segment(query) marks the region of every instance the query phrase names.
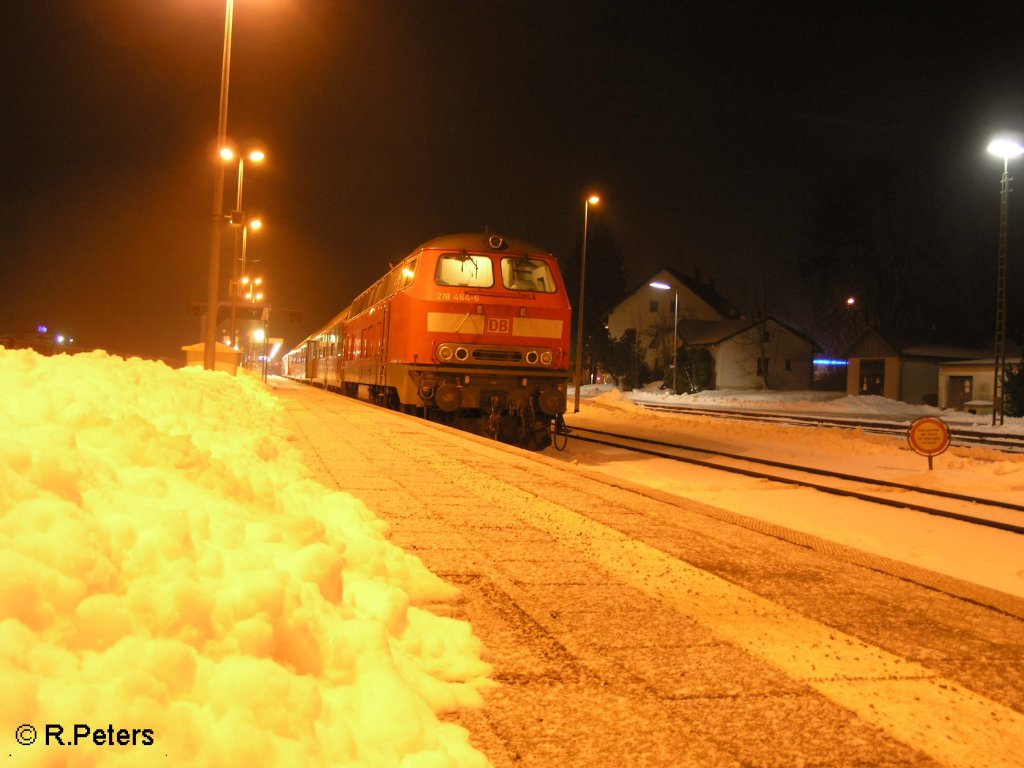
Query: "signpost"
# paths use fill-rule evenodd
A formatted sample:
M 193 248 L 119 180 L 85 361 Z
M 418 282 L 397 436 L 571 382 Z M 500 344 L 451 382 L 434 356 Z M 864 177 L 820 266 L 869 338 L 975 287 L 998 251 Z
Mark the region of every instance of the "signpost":
M 932 470 L 932 458 L 942 453 L 949 447 L 950 439 L 950 432 L 946 423 L 937 417 L 928 416 L 917 419 L 910 427 L 908 434 L 908 441 L 911 448 L 917 453 L 928 457 L 928 469 Z

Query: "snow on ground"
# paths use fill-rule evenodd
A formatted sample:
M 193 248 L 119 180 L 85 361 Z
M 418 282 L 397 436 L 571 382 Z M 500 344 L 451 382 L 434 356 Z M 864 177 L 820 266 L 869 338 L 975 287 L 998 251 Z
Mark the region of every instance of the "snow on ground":
M 0 348 L 0 678 L 0 719 L 10 731 L 32 724 L 39 730 L 35 745 L 18 748 L 19 765 L 122 765 L 160 762 L 145 759 L 142 748 L 177 765 L 485 766 L 463 729 L 437 719 L 445 710 L 478 705 L 489 670 L 468 624 L 430 613 L 424 605 L 452 598 L 453 590 L 382 536 L 382 525 L 359 500 L 317 484 L 290 442 L 278 402 L 259 380 L 95 353 L 51 358 Z M 802 490 L 572 443 L 563 458 L 686 496 L 1024 596 L 1024 537 L 895 509 L 866 512 L 863 504 Z M 983 495 L 1024 499 L 1024 457 L 977 449 L 952 449 L 936 459 L 934 472 L 900 440 L 843 430 L 771 426 L 644 411 L 632 400 L 661 394 L 590 393 L 570 424 L 630 429 L 798 462 L 803 460 Z M 759 394 L 776 409 L 909 409 L 905 405 L 860 398 L 788 403 Z M 62 725 L 69 742 L 78 723 L 90 730 L 73 751 L 44 745 L 46 724 Z M 110 737 L 135 746 L 96 746 Z M 1003 429 L 1024 431 L 1018 419 Z
M 904 438 L 866 434 L 858 430 L 786 426 L 729 420 L 714 416 L 672 414 L 647 410 L 637 404 L 654 398 L 693 405 L 747 407 L 754 401 L 774 411 L 822 411 L 821 393 L 767 393 L 717 392 L 672 396 L 655 391 L 624 393 L 607 386 L 584 388 L 579 414 L 567 414 L 568 425 L 624 432 L 769 459 L 826 468 L 1020 504 L 1024 503 L 1024 454 L 1009 454 L 985 448 L 953 448 L 933 459 L 934 470 L 928 471 L 927 459 L 911 451 Z M 627 451 L 570 441 L 568 451 L 557 455 L 550 447 L 547 453 L 638 483 L 993 588 L 1024 597 L 1024 536 L 897 508 L 870 506 L 858 501 L 663 460 L 635 456 Z M 975 416 L 876 398 L 834 397 L 825 403 L 833 415 L 873 415 L 910 421 L 924 414 L 937 415 L 952 424 L 991 422 L 991 417 Z M 1007 419 L 1001 431 L 1024 434 L 1024 419 Z M 1000 518 L 1024 526 L 1024 513 L 1006 511 Z
M 39 736 L 33 746 L 15 747 L 19 765 L 230 765 L 486 766 L 463 729 L 438 720 L 439 712 L 479 704 L 489 671 L 470 626 L 416 606 L 451 598 L 454 590 L 382 536 L 382 525 L 359 500 L 315 483 L 288 439 L 278 403 L 259 380 L 95 353 L 51 358 L 0 348 L 0 720 L 9 733 L 34 725 Z M 77 723 L 90 728 L 74 749 L 44 745 L 46 724 L 64 725 L 63 738 L 70 743 Z M 128 746 L 96 746 L 97 741 L 124 739 Z

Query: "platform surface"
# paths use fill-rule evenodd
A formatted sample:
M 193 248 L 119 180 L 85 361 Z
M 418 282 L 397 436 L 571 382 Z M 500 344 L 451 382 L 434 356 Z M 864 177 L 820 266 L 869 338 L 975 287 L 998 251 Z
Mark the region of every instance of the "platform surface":
M 1020 766 L 1024 751 L 1024 601 L 928 573 L 658 492 L 292 382 L 270 380 L 310 467 L 321 481 L 358 497 L 390 526 L 389 537 L 463 592 L 459 602 L 436 608 L 471 622 L 500 685 L 488 693 L 483 709 L 453 714 L 495 766 L 774 766 Z

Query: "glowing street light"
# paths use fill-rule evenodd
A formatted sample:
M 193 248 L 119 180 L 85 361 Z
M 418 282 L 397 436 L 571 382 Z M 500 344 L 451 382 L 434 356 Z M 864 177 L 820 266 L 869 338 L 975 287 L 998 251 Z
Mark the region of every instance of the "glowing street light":
M 584 295 L 585 287 L 586 261 L 589 207 L 600 202 L 599 196 L 592 195 L 586 198 L 584 206 L 584 219 L 580 271 L 580 286 L 578 304 L 576 361 L 574 407 L 574 413 L 579 413 L 580 393 L 582 382 L 583 330 Z
M 990 153 L 1003 159 L 1004 167 L 1001 182 L 1001 207 L 998 250 L 994 359 L 994 373 L 992 425 L 1002 425 L 1004 421 L 1004 403 L 1005 341 L 1007 316 L 1006 297 L 1007 269 L 1007 239 L 1009 184 L 1008 160 L 1024 154 L 1024 146 L 1013 140 L 1001 138 L 991 142 L 987 148 Z
M 261 290 L 263 281 L 261 277 L 251 278 L 248 276 L 243 276 L 240 283 L 249 290 L 243 296 L 252 303 L 262 300 L 264 295 Z
M 674 321 L 672 337 L 673 345 L 673 394 L 677 394 L 677 371 L 678 337 L 678 290 L 666 283 L 655 281 L 649 283 L 649 286 L 661 290 L 673 290 L 674 294 Z
M 219 299 L 219 292 L 223 204 L 224 167 L 222 163 L 217 163 L 215 173 L 207 299 L 207 318 L 204 339 L 204 367 L 208 370 L 216 370 L 216 336 Z M 226 0 L 224 41 L 223 46 L 218 125 L 217 147 L 222 149 L 226 147 L 231 48 L 233 21 L 233 0 Z

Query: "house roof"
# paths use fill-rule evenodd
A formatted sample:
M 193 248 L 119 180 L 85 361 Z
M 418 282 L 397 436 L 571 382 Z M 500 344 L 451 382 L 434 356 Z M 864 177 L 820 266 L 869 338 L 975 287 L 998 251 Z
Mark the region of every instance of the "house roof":
M 627 299 L 633 296 L 661 273 L 669 273 L 674 280 L 683 285 L 709 306 L 722 317 L 728 319 L 737 319 L 742 318 L 742 313 L 723 296 L 716 291 L 712 283 L 702 283 L 698 278 L 683 273 L 671 267 L 662 266 L 652 272 L 632 288 L 627 295 Z M 614 312 L 623 302 L 612 308 L 608 314 Z
M 883 331 L 867 326 L 850 345 L 844 357 L 865 357 L 857 351 L 863 351 L 865 347 L 869 350 L 868 357 L 877 357 L 878 344 L 883 345 L 893 356 L 942 360 L 963 360 L 987 356 L 991 357 L 991 348 L 966 346 L 930 330 L 901 330 Z
M 706 321 L 696 320 L 684 320 L 679 323 L 678 333 L 684 344 L 688 346 L 701 346 L 717 344 L 743 332 L 759 323 L 748 319 L 734 319 L 732 320 Z
M 761 320 L 755 320 L 746 318 L 714 321 L 684 320 L 679 323 L 678 334 L 685 344 L 689 346 L 704 346 L 718 344 L 759 325 L 771 322 L 805 340 L 814 349 L 818 349 L 817 343 L 806 335 L 771 317 Z

